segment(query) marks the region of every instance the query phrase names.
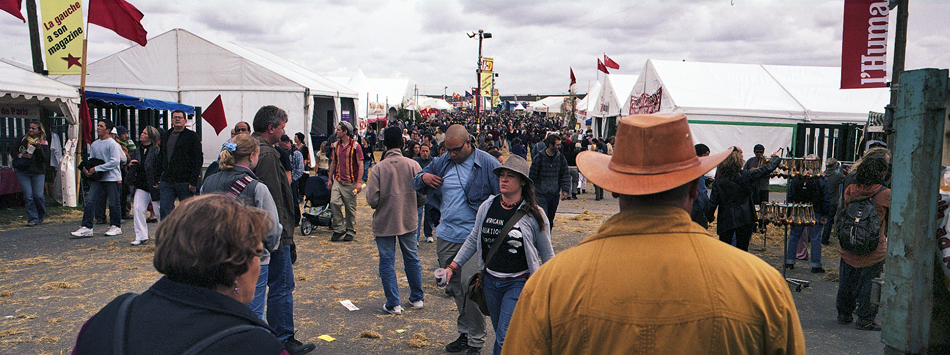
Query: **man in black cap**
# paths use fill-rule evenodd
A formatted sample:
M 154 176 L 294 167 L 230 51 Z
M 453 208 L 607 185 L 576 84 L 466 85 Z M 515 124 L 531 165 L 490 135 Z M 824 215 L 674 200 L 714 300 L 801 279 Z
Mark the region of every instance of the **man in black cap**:
M 766 175 L 753 183 L 753 202 L 755 205 L 759 205 L 763 202 L 767 202 L 769 199 L 769 177 Z M 765 147 L 761 144 L 756 144 L 753 149 L 754 156 L 747 160 L 743 167 L 743 170 L 753 170 L 765 164 L 768 160 L 764 155 Z M 766 224 L 759 220 L 759 229 L 764 231 Z

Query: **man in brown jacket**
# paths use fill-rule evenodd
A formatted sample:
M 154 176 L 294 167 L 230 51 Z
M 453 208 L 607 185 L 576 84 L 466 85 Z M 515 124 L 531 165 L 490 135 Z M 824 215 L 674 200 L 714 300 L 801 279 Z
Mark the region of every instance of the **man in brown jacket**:
M 381 160 L 372 170 L 367 181 L 366 192 L 367 203 L 374 210 L 372 227 L 379 253 L 379 273 L 386 299 L 383 310 L 391 314 L 401 314 L 402 310 L 400 303 L 399 290 L 394 269 L 395 257 L 395 248 L 397 241 L 402 253 L 405 271 L 410 289 L 410 302 L 413 309 L 423 308 L 424 295 L 422 288 L 421 265 L 417 253 L 418 243 L 414 233 L 417 228 L 417 209 L 425 204 L 425 196 L 417 193 L 413 187 L 413 179 L 422 169 L 417 162 L 402 155 L 401 148 L 405 142 L 399 127 L 388 127 L 383 133 L 386 149 Z M 384 191 L 379 188 L 385 186 Z
M 592 182 L 613 193 L 619 200 L 620 212 L 606 221 L 596 234 L 551 259 L 529 278 L 517 303 L 503 348 L 504 354 L 805 354 L 804 340 L 795 305 L 785 281 L 776 269 L 757 257 L 718 241 L 690 219 L 693 199 L 697 197 L 699 177 L 720 163 L 732 150 L 697 158 L 685 114 L 629 115 L 619 120 L 615 151 L 612 156 L 594 152 L 581 153 L 577 160 L 579 170 Z
M 293 293 L 295 286 L 291 254 L 294 243 L 293 238 L 294 224 L 293 217 L 294 211 L 293 206 L 294 202 L 290 185 L 280 161 L 280 153 L 273 147 L 284 133 L 284 128 L 288 120 L 287 112 L 275 106 L 263 106 L 256 114 L 253 121 L 253 137 L 259 140 L 259 154 L 258 161 L 253 170 L 255 174 L 266 185 L 274 200 L 277 210 L 279 222 L 283 227 L 280 248 L 271 255 L 271 260 L 268 266 L 266 321 L 277 333 L 278 338 L 283 344 L 290 355 L 306 354 L 315 349 L 315 345 L 311 343 L 304 344 L 295 339 L 295 333 L 293 317 Z M 266 280 L 258 280 L 259 285 Z

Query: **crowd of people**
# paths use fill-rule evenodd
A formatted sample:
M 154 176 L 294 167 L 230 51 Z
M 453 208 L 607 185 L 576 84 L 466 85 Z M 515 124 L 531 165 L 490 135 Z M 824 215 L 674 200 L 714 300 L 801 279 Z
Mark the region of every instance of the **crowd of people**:
M 286 111 L 265 105 L 250 122 L 237 122 L 214 164 L 202 174 L 202 151 L 198 134 L 187 128 L 185 112 L 173 111 L 171 130 L 144 126 L 136 144 L 125 130 L 104 118 L 97 123 L 97 136 L 80 171 L 91 184 L 81 223 L 73 238 L 93 237 L 93 221 L 109 209 L 108 236 L 122 234 L 122 180 L 129 186 L 136 247 L 149 243 L 147 211 L 162 221 L 156 232 L 155 268 L 165 276 L 142 295 L 127 294 L 117 298 L 84 324 L 77 341 L 77 354 L 122 347 L 129 353 L 175 353 L 210 344 L 228 350 L 245 341 L 253 353 L 306 354 L 316 346 L 295 339 L 293 295 L 294 228 L 300 219 L 301 191 L 310 173 L 326 173 L 332 213 L 330 242 L 355 241 L 357 196 L 362 193 L 373 212 L 371 231 L 379 253 L 378 271 L 386 299 L 381 311 L 397 315 L 404 313 L 394 266 L 398 245 L 410 291 L 408 306 L 423 309 L 425 297 L 418 242 L 434 243 L 439 266 L 435 282 L 456 301 L 458 338 L 444 347 L 447 352 L 480 353 L 486 338 L 485 315 L 495 331 L 493 352 L 614 353 L 700 349 L 718 352 L 804 353 L 804 343 L 798 316 L 784 279 L 770 265 L 745 252 L 757 225 L 763 229 L 754 206 L 768 200 L 768 175 L 780 165 L 777 153 L 767 158 L 760 144 L 747 162 L 737 147 L 713 154 L 703 143 L 694 146 L 684 115 L 636 115 L 618 120 L 617 136 L 605 140 L 564 128 L 565 122 L 536 116 L 449 114 L 426 122 L 396 123 L 360 135 L 349 122 L 338 122 L 332 136 L 310 155 L 303 134 L 285 135 Z M 816 226 L 792 228 L 784 268 L 792 269 L 810 244 L 812 273 L 822 273 L 821 245 L 827 245 L 835 211 L 862 197 L 875 199 L 883 221 L 891 198 L 887 178 L 890 154 L 883 147 L 870 150 L 849 175 L 831 158 L 823 176 L 790 180 L 786 200 L 813 204 Z M 881 274 L 886 238 L 882 229 L 878 249 L 865 256 L 842 250 L 836 321 L 847 325 L 857 313 L 859 329 L 880 330 L 874 319 L 878 309 L 869 300 L 869 282 Z M 621 212 L 607 220 L 597 233 L 555 258 L 550 236 L 559 202 L 586 193 L 588 180 L 598 201 L 608 192 L 617 198 Z M 13 153 L 25 162 L 16 168 L 27 201 L 28 225 L 41 224 L 45 213 L 42 181 L 50 150 L 41 124 L 32 123 Z M 634 278 L 621 270 L 627 265 L 663 267 Z M 162 327 L 145 329 L 136 319 L 158 318 Z M 627 342 L 610 337 L 621 327 L 632 334 Z M 715 219 L 719 241 L 709 237 L 706 226 Z M 181 325 L 197 313 L 203 318 L 193 327 Z M 472 301 L 471 290 L 484 295 L 483 302 Z M 716 167 L 715 178 L 705 175 Z

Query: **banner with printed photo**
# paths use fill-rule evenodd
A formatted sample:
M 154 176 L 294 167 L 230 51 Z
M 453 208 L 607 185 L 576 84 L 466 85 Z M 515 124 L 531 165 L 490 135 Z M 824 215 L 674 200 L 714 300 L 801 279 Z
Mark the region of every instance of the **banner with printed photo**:
M 41 0 L 41 15 L 43 26 L 42 41 L 45 45 L 46 66 L 49 73 L 57 75 L 70 74 L 79 75 L 84 61 L 82 57 L 82 44 L 84 39 L 82 7 L 80 1 L 72 0 Z
M 481 71 L 480 86 L 480 95 L 483 97 L 491 97 L 491 93 L 493 73 L 493 58 L 487 57 L 482 57 Z

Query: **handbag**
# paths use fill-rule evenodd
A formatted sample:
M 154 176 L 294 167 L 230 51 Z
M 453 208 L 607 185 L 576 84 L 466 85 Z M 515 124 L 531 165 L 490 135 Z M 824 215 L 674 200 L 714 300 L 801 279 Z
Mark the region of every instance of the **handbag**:
M 526 213 L 524 209 L 519 208 L 503 227 L 499 232 L 489 251 L 485 261 L 483 269 L 475 273 L 468 281 L 467 298 L 477 304 L 482 314 L 487 316 L 489 313 L 484 293 L 481 277 L 487 267 L 487 263 L 490 261 L 502 242 L 504 238 L 513 227 Z
M 13 168 L 17 171 L 24 172 L 29 169 L 33 161 L 32 157 L 28 158 L 22 157 L 15 157 L 11 164 Z

